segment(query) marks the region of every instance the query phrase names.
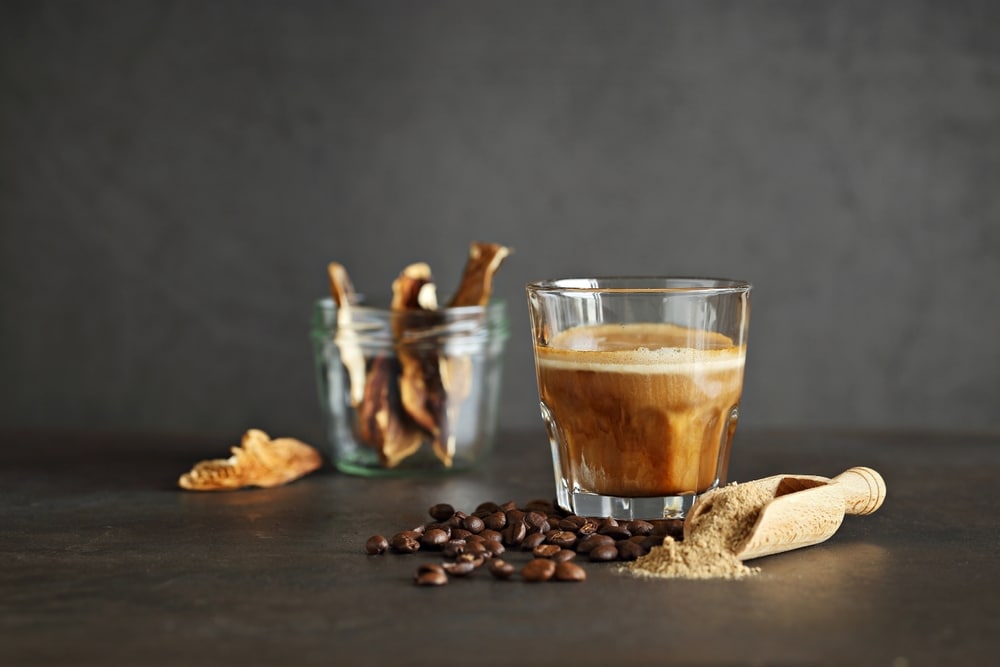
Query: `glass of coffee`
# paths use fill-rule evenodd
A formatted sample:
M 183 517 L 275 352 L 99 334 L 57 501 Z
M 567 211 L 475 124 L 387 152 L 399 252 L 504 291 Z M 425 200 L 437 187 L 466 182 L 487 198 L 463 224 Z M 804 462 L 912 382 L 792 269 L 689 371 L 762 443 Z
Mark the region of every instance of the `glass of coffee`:
M 568 279 L 537 282 L 527 285 L 541 412 L 551 442 L 557 501 L 562 508 L 582 515 L 630 519 L 683 518 L 698 495 L 725 483 L 732 439 L 737 422 L 744 375 L 751 285 L 739 280 L 689 278 L 619 277 Z

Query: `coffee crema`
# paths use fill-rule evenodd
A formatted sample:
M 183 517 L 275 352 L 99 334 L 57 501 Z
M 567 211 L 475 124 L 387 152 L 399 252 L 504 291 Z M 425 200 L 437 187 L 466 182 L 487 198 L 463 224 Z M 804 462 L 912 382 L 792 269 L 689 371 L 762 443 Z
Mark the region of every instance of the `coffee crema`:
M 670 496 L 703 493 L 724 479 L 729 447 L 741 394 L 746 350 L 722 334 L 661 323 L 592 324 L 568 329 L 552 337 L 545 346 L 536 345 L 539 391 L 543 405 L 551 417 L 550 430 L 558 448 L 562 476 L 570 489 L 607 496 L 630 497 Z

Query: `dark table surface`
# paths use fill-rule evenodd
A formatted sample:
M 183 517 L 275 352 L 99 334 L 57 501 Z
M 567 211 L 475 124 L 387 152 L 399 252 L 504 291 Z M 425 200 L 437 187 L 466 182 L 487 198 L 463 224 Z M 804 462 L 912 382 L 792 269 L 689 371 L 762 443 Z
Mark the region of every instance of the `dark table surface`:
M 589 579 L 581 584 L 497 582 L 483 572 L 436 589 L 414 586 L 412 572 L 431 554 L 366 556 L 363 545 L 369 534 L 391 532 L 424 522 L 426 508 L 439 501 L 470 511 L 483 500 L 523 502 L 552 496 L 552 475 L 542 432 L 504 433 L 488 466 L 478 472 L 442 477 L 371 479 L 350 477 L 325 469 L 282 488 L 222 493 L 181 492 L 175 479 L 199 459 L 225 457 L 234 437 L 3 434 L 0 465 L 0 665 L 434 664 L 585 665 L 881 665 L 996 664 L 1000 648 L 1000 434 L 971 435 L 747 430 L 737 434 L 730 477 L 741 481 L 783 472 L 833 476 L 856 464 L 880 470 L 889 490 L 884 507 L 869 517 L 848 517 L 836 535 L 823 544 L 754 561 L 762 574 L 745 580 L 645 580 L 622 575 L 612 565 L 584 563 Z

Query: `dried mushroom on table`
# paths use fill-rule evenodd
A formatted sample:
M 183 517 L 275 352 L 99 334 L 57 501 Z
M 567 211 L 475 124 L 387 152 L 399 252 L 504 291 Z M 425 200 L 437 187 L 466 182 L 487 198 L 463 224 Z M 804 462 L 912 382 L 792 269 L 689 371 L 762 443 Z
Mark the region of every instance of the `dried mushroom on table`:
M 200 460 L 189 472 L 183 474 L 177 482 L 181 488 L 198 491 L 214 491 L 233 490 L 249 487 L 267 488 L 286 484 L 318 469 L 322 464 L 322 458 L 315 448 L 294 438 L 280 438 L 272 439 L 263 430 L 251 429 L 244 434 L 240 446 L 231 447 L 231 456 L 225 459 Z
M 357 419 L 355 431 L 364 444 L 377 452 L 382 466 L 392 469 L 420 450 L 423 442 L 430 441 L 436 457 L 444 467 L 451 467 L 454 461 L 455 439 L 448 426 L 454 423 L 463 400 L 471 393 L 473 366 L 470 356 L 443 353 L 439 346 L 426 343 L 436 329 L 445 323 L 444 310 L 437 304 L 437 291 L 429 265 L 420 261 L 405 267 L 392 283 L 391 311 L 400 315 L 392 319 L 393 351 L 366 359 L 352 324 L 352 309 L 359 301 L 344 265 L 332 261 L 328 267 L 331 294 L 337 306 L 337 343 L 348 378 L 350 399 Z M 471 244 L 460 285 L 446 307 L 484 306 L 489 302 L 494 275 L 511 250 L 499 244 L 475 242 Z

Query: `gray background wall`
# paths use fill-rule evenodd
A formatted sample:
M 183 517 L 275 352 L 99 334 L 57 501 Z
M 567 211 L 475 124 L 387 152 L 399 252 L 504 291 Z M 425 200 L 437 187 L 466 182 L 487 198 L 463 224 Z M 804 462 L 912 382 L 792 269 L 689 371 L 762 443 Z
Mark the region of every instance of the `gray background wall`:
M 1000 299 L 1000 2 L 114 2 L 0 2 L 0 426 L 238 433 L 250 425 L 299 436 L 320 431 L 307 331 L 312 299 L 326 294 L 325 264 L 334 258 L 348 265 L 360 290 L 378 294 L 408 261 L 430 261 L 445 294 L 456 284 L 469 240 L 495 240 L 517 249 L 498 277 L 498 293 L 511 302 L 512 331 L 503 401 L 503 424 L 540 428 L 523 294 L 526 280 L 575 274 L 702 274 L 748 278 L 756 287 L 743 424 L 992 429 L 1000 427 Z

